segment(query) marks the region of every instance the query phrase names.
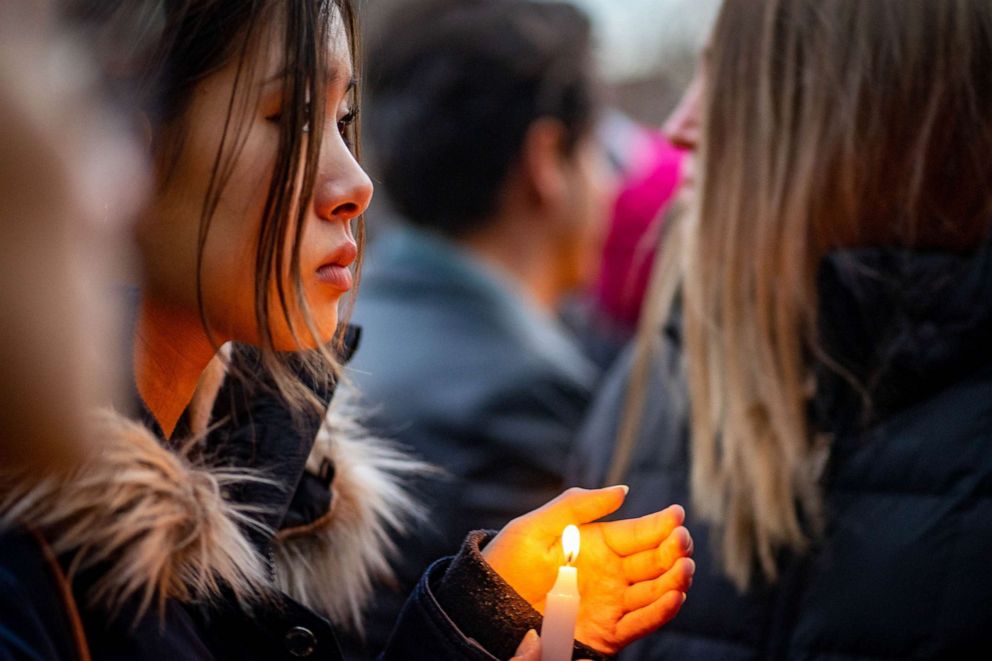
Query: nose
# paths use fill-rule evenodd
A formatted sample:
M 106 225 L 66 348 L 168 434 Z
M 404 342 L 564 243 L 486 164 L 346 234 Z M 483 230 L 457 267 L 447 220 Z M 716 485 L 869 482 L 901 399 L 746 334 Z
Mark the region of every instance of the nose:
M 349 151 L 344 153 L 323 159 L 314 193 L 314 204 L 318 216 L 324 220 L 347 222 L 359 216 L 368 208 L 374 189 L 371 180 Z
M 688 150 L 695 150 L 699 143 L 700 131 L 700 119 L 703 91 L 703 80 L 701 74 L 697 73 L 677 105 L 664 124 L 662 130 L 670 142 L 677 147 Z

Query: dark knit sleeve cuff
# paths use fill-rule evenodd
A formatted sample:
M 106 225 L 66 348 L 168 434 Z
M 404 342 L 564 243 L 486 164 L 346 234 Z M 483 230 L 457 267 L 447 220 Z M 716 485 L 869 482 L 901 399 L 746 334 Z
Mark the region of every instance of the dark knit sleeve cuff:
M 490 567 L 481 554 L 481 548 L 496 535 L 494 531 L 476 531 L 469 534 L 459 552 L 451 562 L 433 590 L 439 605 L 466 637 L 473 639 L 498 659 L 510 659 L 529 628 L 540 631 L 542 616 Z M 572 658 L 605 661 L 612 658 L 577 642 Z

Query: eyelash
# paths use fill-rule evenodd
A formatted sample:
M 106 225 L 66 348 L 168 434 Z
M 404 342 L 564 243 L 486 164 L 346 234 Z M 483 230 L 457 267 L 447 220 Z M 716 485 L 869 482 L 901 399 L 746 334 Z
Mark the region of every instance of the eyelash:
M 343 117 L 337 122 L 337 127 L 340 135 L 349 149 L 353 149 L 353 141 L 349 139 L 348 134 L 349 129 L 354 123 L 358 115 L 358 110 L 354 107 Z
M 352 109 L 336 123 L 340 135 L 349 149 L 353 148 L 353 143 L 348 137 L 348 130 L 353 124 L 357 118 L 358 114 L 358 109 Z M 305 117 L 307 118 L 302 129 L 304 133 L 310 132 L 310 120 L 311 112 L 309 104 L 305 110 Z M 274 123 L 278 123 L 281 119 L 281 112 L 269 116 L 265 118 Z

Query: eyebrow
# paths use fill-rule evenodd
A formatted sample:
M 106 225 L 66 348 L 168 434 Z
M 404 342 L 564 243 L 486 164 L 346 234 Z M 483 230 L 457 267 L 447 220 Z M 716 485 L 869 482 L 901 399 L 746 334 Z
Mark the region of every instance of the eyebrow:
M 267 85 L 285 78 L 289 71 L 288 69 L 282 69 L 281 71 L 263 81 L 263 85 Z M 351 75 L 348 79 L 344 92 L 346 94 L 354 90 L 360 82 L 358 76 Z M 329 73 L 327 77 L 327 83 L 333 85 L 345 77 L 341 75 L 340 71 L 336 70 Z

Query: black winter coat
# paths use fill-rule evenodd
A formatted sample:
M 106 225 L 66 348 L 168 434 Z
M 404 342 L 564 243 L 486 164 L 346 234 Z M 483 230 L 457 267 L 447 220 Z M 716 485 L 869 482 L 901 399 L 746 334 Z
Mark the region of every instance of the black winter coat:
M 0 533 L 0 661 L 81 661 L 90 659 L 122 661 L 291 660 L 305 658 L 333 661 L 341 658 L 334 629 L 325 618 L 283 595 L 247 613 L 225 599 L 200 609 L 173 602 L 167 602 L 164 613 L 152 612 L 136 621 L 133 601 L 113 617 L 101 604 L 86 606 L 87 581 L 66 582 L 64 566 L 46 556 L 50 548 L 25 529 L 17 528 Z M 444 660 L 490 661 L 509 658 L 528 629 L 540 627 L 541 617 L 488 567 L 479 550 L 488 538 L 487 532 L 472 533 L 456 557 L 439 560 L 423 576 L 399 618 L 381 660 L 439 661 Z M 586 659 L 608 658 L 577 644 L 575 652 Z
M 627 659 L 730 660 L 782 659 L 845 660 L 989 658 L 992 648 L 992 248 L 988 245 L 974 257 L 867 249 L 836 253 L 825 260 L 819 278 L 821 334 L 824 350 L 869 389 L 870 409 L 845 379 L 822 364 L 817 369 L 817 391 L 810 410 L 814 426 L 832 437 L 829 460 L 822 478 L 826 519 L 826 531 L 803 556 L 783 554 L 777 583 L 759 583 L 741 595 L 720 572 L 708 526 L 694 517 L 689 495 L 688 404 L 678 323 L 665 329 L 663 348 L 654 358 L 653 379 L 636 449 L 625 480 L 632 488 L 622 513 L 632 517 L 674 502 L 685 504 L 695 543 L 697 570 L 687 602 L 674 622 L 624 652 Z M 614 439 L 630 363 L 629 353 L 609 379 L 584 429 L 575 468 L 578 483 L 588 487 L 602 482 L 612 447 L 604 439 Z
M 0 659 L 43 661 L 86 659 L 208 660 L 342 659 L 333 625 L 321 615 L 274 588 L 245 608 L 226 590 L 208 602 L 187 603 L 171 598 L 139 617 L 139 598 L 130 598 L 116 614 L 103 602 L 90 600 L 95 583 L 110 574 L 127 570 L 129 539 L 114 548 L 104 563 L 69 576 L 68 571 L 75 549 L 56 558 L 50 538 L 61 533 L 8 523 L 0 533 Z M 508 659 L 528 629 L 540 626 L 540 615 L 491 570 L 479 552 L 491 533 L 477 532 L 470 535 L 456 556 L 435 562 L 416 585 L 394 627 L 382 660 Z M 218 415 L 228 422 L 210 434 L 200 460 L 223 459 L 225 466 L 253 470 L 276 483 L 247 482 L 225 490 L 223 501 L 236 501 L 272 529 L 306 525 L 321 517 L 331 507 L 329 483 L 335 471 L 327 466 L 315 475 L 305 468 L 319 420 L 295 419 L 264 390 L 247 395 L 240 386 L 227 384 L 218 398 Z M 170 468 L 168 479 L 157 478 L 164 494 L 178 481 L 182 497 L 192 491 L 209 500 L 206 504 L 181 500 L 182 505 L 214 510 L 225 506 L 219 495 L 195 486 L 204 476 L 194 465 Z M 151 437 L 143 427 L 139 434 L 121 443 L 151 439 L 139 461 L 106 469 L 108 492 L 120 497 L 115 474 L 166 464 L 172 453 L 161 447 L 169 442 Z M 122 506 L 95 502 L 90 510 L 105 508 L 108 527 L 117 516 L 129 514 L 130 503 L 157 502 L 157 494 L 137 493 Z M 202 536 L 204 528 L 217 532 L 217 512 L 204 512 L 180 536 Z M 272 535 L 249 528 L 251 542 L 267 557 L 273 544 Z M 48 496 L 52 508 L 66 507 L 60 492 L 94 494 L 70 485 Z M 141 523 L 151 529 L 172 524 L 151 518 Z M 604 658 L 580 646 L 582 657 Z M 252 360 L 247 352 L 237 360 Z

